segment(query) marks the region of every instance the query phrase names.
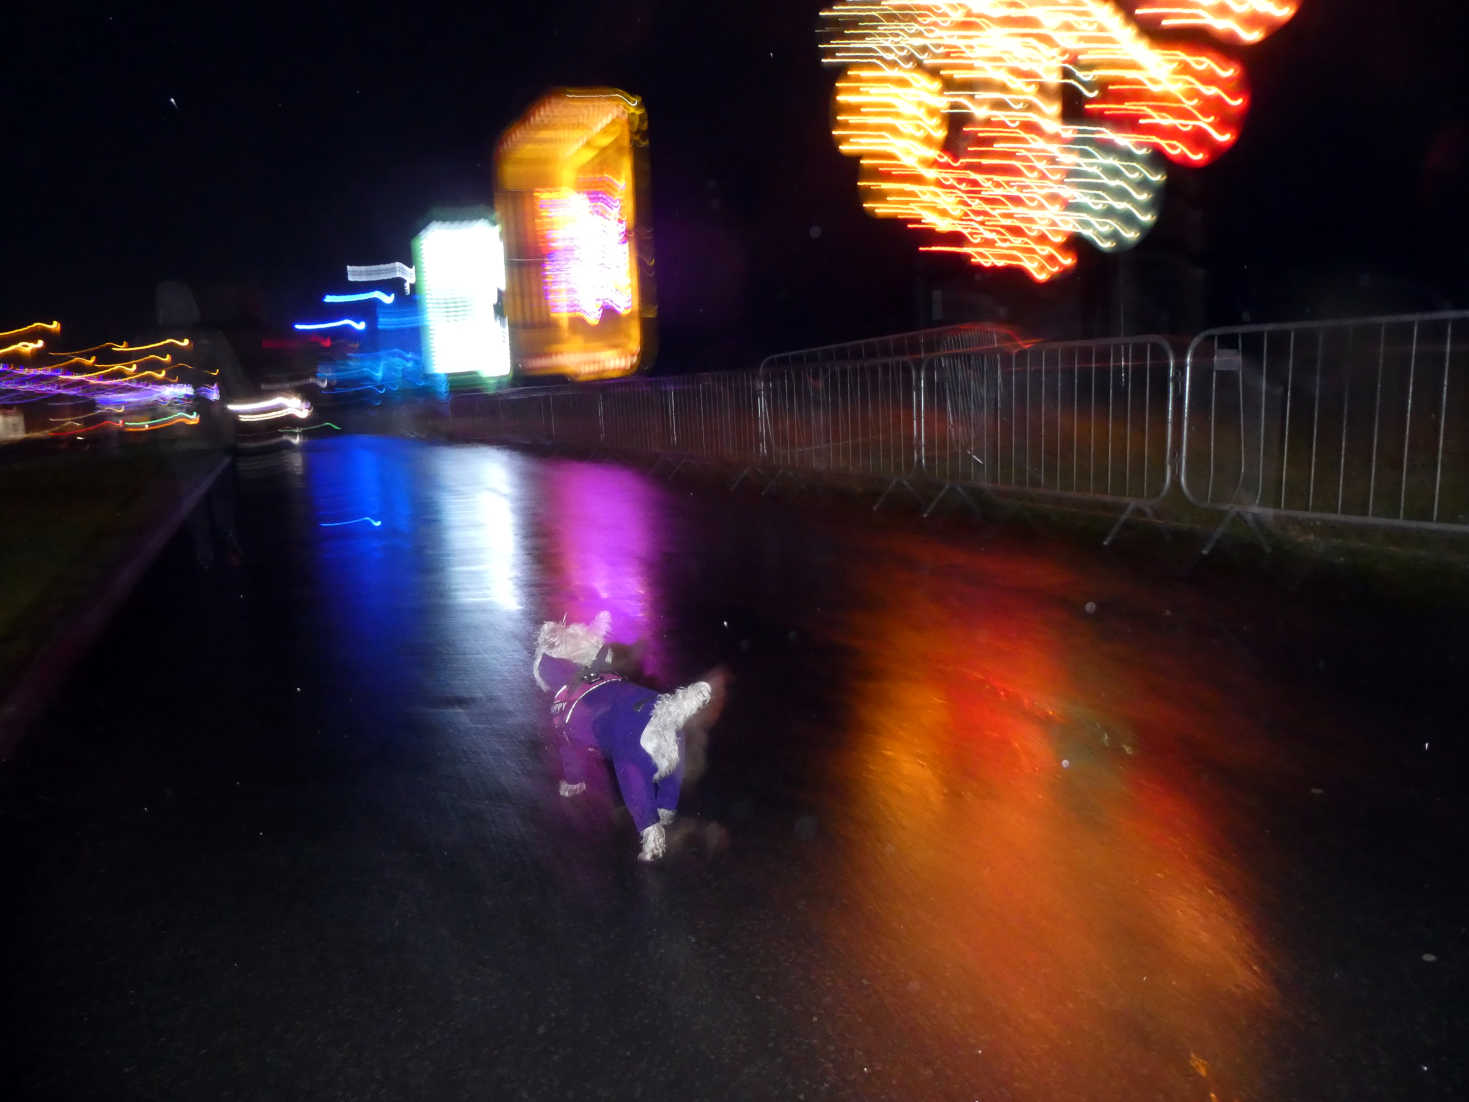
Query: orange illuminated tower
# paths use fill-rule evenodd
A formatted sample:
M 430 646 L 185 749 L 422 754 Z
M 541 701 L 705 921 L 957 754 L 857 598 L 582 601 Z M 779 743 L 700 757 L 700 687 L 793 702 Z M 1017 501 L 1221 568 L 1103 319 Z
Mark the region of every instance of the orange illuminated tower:
M 504 235 L 507 271 L 506 311 L 515 373 L 593 379 L 627 375 L 652 363 L 656 311 L 651 233 L 647 203 L 647 118 L 640 99 L 614 89 L 560 89 L 543 96 L 501 136 L 496 151 L 495 202 Z

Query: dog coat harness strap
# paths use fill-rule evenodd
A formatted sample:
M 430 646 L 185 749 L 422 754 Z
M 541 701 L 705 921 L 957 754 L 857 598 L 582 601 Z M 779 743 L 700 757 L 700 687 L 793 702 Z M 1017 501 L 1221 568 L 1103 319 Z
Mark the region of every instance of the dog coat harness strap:
M 623 677 L 610 673 L 597 673 L 587 675 L 560 688 L 554 696 L 551 709 L 553 727 L 558 734 L 562 734 L 569 723 L 576 705 L 585 697 L 595 690 L 605 685 L 622 681 Z

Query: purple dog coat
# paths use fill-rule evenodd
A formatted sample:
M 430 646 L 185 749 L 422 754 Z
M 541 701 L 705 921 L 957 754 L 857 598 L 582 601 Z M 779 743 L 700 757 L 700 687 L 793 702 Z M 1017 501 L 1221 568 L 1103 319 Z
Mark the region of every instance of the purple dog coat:
M 639 832 L 659 822 L 659 810 L 676 811 L 683 772 L 683 755 L 680 751 L 678 765 L 660 781 L 653 780 L 658 769 L 639 740 L 651 716 L 658 693 L 611 673 L 586 673 L 572 661 L 542 655 L 538 668 L 541 678 L 555 691 L 550 713 L 565 782 L 575 784 L 585 782 L 590 754 L 598 753 L 612 764 L 622 796 Z

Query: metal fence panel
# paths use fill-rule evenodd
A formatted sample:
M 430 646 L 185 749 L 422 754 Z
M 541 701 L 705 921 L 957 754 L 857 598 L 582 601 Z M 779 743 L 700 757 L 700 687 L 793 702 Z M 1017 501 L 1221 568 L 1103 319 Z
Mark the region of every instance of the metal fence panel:
M 766 359 L 758 371 L 505 390 L 494 395 L 455 397 L 452 412 L 498 440 L 642 453 L 675 461 L 712 461 L 756 471 L 876 476 L 913 491 L 918 476 L 938 482 L 946 492 L 1033 496 L 1127 505 L 1118 523 L 1163 501 L 1177 477 L 1189 502 L 1233 517 L 1278 514 L 1403 527 L 1469 530 L 1469 379 L 1465 379 L 1469 312 L 1211 329 L 1192 340 L 1180 381 L 1170 343 L 1155 336 L 1026 344 L 998 326 L 955 326 L 783 353 Z M 1175 444 L 1174 417 L 1182 417 L 1181 445 Z
M 1185 381 L 1182 487 L 1190 502 L 1226 512 L 1226 517 L 1278 514 L 1354 523 L 1447 529 L 1469 527 L 1469 485 L 1465 449 L 1469 434 L 1469 378 L 1469 313 L 1440 313 L 1308 323 L 1220 328 L 1201 333 L 1189 346 Z
M 671 446 L 672 438 L 667 413 L 660 395 L 647 380 L 629 380 L 621 383 L 603 385 L 597 387 L 601 402 L 602 446 L 610 449 L 657 453 L 667 451 Z
M 776 469 L 878 476 L 897 480 L 913 474 L 917 460 L 916 362 L 904 358 L 856 362 L 819 362 L 760 369 L 762 427 L 769 452 L 763 458 Z
M 597 389 L 578 389 L 573 386 L 551 390 L 549 397 L 554 413 L 551 442 L 561 446 L 580 448 L 598 448 L 603 445 L 600 413 L 601 395 Z
M 657 381 L 669 419 L 670 439 L 663 451 L 679 457 L 740 464 L 755 462 L 760 450 L 760 427 L 758 393 L 759 378 L 753 373 L 706 373 L 705 374 Z
M 924 368 L 926 415 L 924 469 L 944 484 L 982 488 L 988 491 L 1150 506 L 1162 501 L 1173 481 L 1174 357 L 1168 342 L 1159 336 L 1043 343 L 1007 350 L 931 358 Z
M 554 409 L 552 405 L 552 392 L 547 388 L 528 388 L 520 391 L 483 395 L 455 395 L 451 407 L 456 418 L 475 423 L 479 431 L 492 433 L 497 439 L 518 443 L 533 444 L 551 443 L 554 439 Z

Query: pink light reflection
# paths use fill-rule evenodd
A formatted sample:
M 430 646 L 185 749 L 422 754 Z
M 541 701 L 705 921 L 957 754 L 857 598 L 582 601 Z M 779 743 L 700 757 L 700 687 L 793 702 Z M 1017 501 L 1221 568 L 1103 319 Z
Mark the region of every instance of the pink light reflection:
M 646 670 L 656 678 L 667 678 L 673 671 L 661 641 L 662 597 L 654 578 L 655 560 L 664 537 L 656 529 L 663 522 L 656 490 L 634 472 L 584 463 L 556 464 L 547 471 L 545 488 L 547 539 L 551 552 L 546 561 L 549 602 L 543 613 L 549 618 L 588 622 L 602 608 L 612 613 L 612 640 L 629 644 L 644 638 L 647 642 Z

